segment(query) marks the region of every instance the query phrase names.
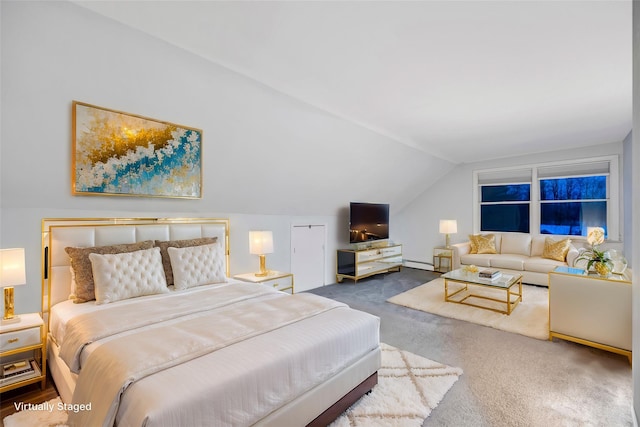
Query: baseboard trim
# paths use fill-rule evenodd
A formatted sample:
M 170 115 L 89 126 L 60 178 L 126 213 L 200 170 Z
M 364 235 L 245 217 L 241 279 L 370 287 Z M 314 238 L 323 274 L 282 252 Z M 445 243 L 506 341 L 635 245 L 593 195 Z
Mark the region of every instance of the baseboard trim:
M 406 267 L 419 269 L 431 271 L 434 271 L 434 268 L 432 264 L 426 262 L 409 260 L 404 260 L 402 264 Z

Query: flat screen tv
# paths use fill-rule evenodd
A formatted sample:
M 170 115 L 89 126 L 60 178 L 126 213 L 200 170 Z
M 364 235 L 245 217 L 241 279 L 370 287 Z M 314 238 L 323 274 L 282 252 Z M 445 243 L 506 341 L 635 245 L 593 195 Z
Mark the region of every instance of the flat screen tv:
M 355 243 L 364 242 L 387 239 L 389 238 L 389 204 L 352 202 L 350 204 L 350 243 Z

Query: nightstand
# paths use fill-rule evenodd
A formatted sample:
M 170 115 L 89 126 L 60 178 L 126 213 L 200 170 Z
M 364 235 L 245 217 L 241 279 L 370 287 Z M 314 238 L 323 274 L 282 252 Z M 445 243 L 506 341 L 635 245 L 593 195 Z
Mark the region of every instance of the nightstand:
M 292 295 L 294 292 L 294 281 L 293 274 L 289 273 L 269 270 L 267 276 L 256 276 L 255 273 L 246 273 L 233 276 L 236 279 L 246 282 L 248 282 L 270 286 L 281 291 L 289 291 Z
M 0 393 L 35 383 L 40 382 L 43 390 L 46 384 L 46 367 L 45 334 L 44 323 L 39 313 L 21 314 L 18 321 L 0 325 Z
M 433 261 L 434 271 L 444 273 L 449 271 L 452 269 L 453 249 L 444 247 L 435 247 L 433 251 Z M 447 261 L 445 263 L 443 266 L 443 261 Z

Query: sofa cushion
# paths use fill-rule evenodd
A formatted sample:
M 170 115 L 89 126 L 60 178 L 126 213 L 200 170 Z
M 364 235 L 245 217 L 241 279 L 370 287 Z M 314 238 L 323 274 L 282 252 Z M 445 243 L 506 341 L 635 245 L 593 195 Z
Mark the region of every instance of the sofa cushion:
M 481 267 L 492 267 L 490 262 L 491 258 L 491 254 L 465 254 L 460 257 L 461 264 L 466 265 L 475 265 Z
M 564 266 L 568 265 L 564 262 L 552 260 L 547 258 L 539 257 L 531 257 L 524 262 L 524 267 L 526 271 L 545 273 L 551 272 L 554 269 L 559 266 Z
M 531 243 L 532 239 L 530 234 L 518 233 L 506 233 L 502 235 L 501 254 L 514 254 L 519 255 L 530 256 L 531 252 Z
M 499 269 L 502 268 L 520 271 L 524 270 L 525 263 L 530 257 L 524 255 L 510 254 L 501 254 L 493 256 L 490 260 L 490 267 Z
M 531 251 L 530 256 L 537 256 L 541 257 L 544 249 L 545 239 L 546 241 L 547 236 L 539 235 L 537 235 L 532 237 L 531 247 Z
M 548 237 L 545 239 L 545 243 L 543 253 L 541 257 L 563 262 L 566 260 L 566 256 L 570 248 L 571 240 L 568 238 L 556 241 Z

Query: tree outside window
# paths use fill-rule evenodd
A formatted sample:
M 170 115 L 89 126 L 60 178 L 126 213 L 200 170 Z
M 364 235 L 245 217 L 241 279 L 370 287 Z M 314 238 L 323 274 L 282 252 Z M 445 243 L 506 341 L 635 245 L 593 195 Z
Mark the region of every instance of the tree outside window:
M 607 175 L 595 176 L 545 179 L 540 179 L 540 234 L 568 235 L 587 235 L 587 227 L 603 227 L 607 236 Z

